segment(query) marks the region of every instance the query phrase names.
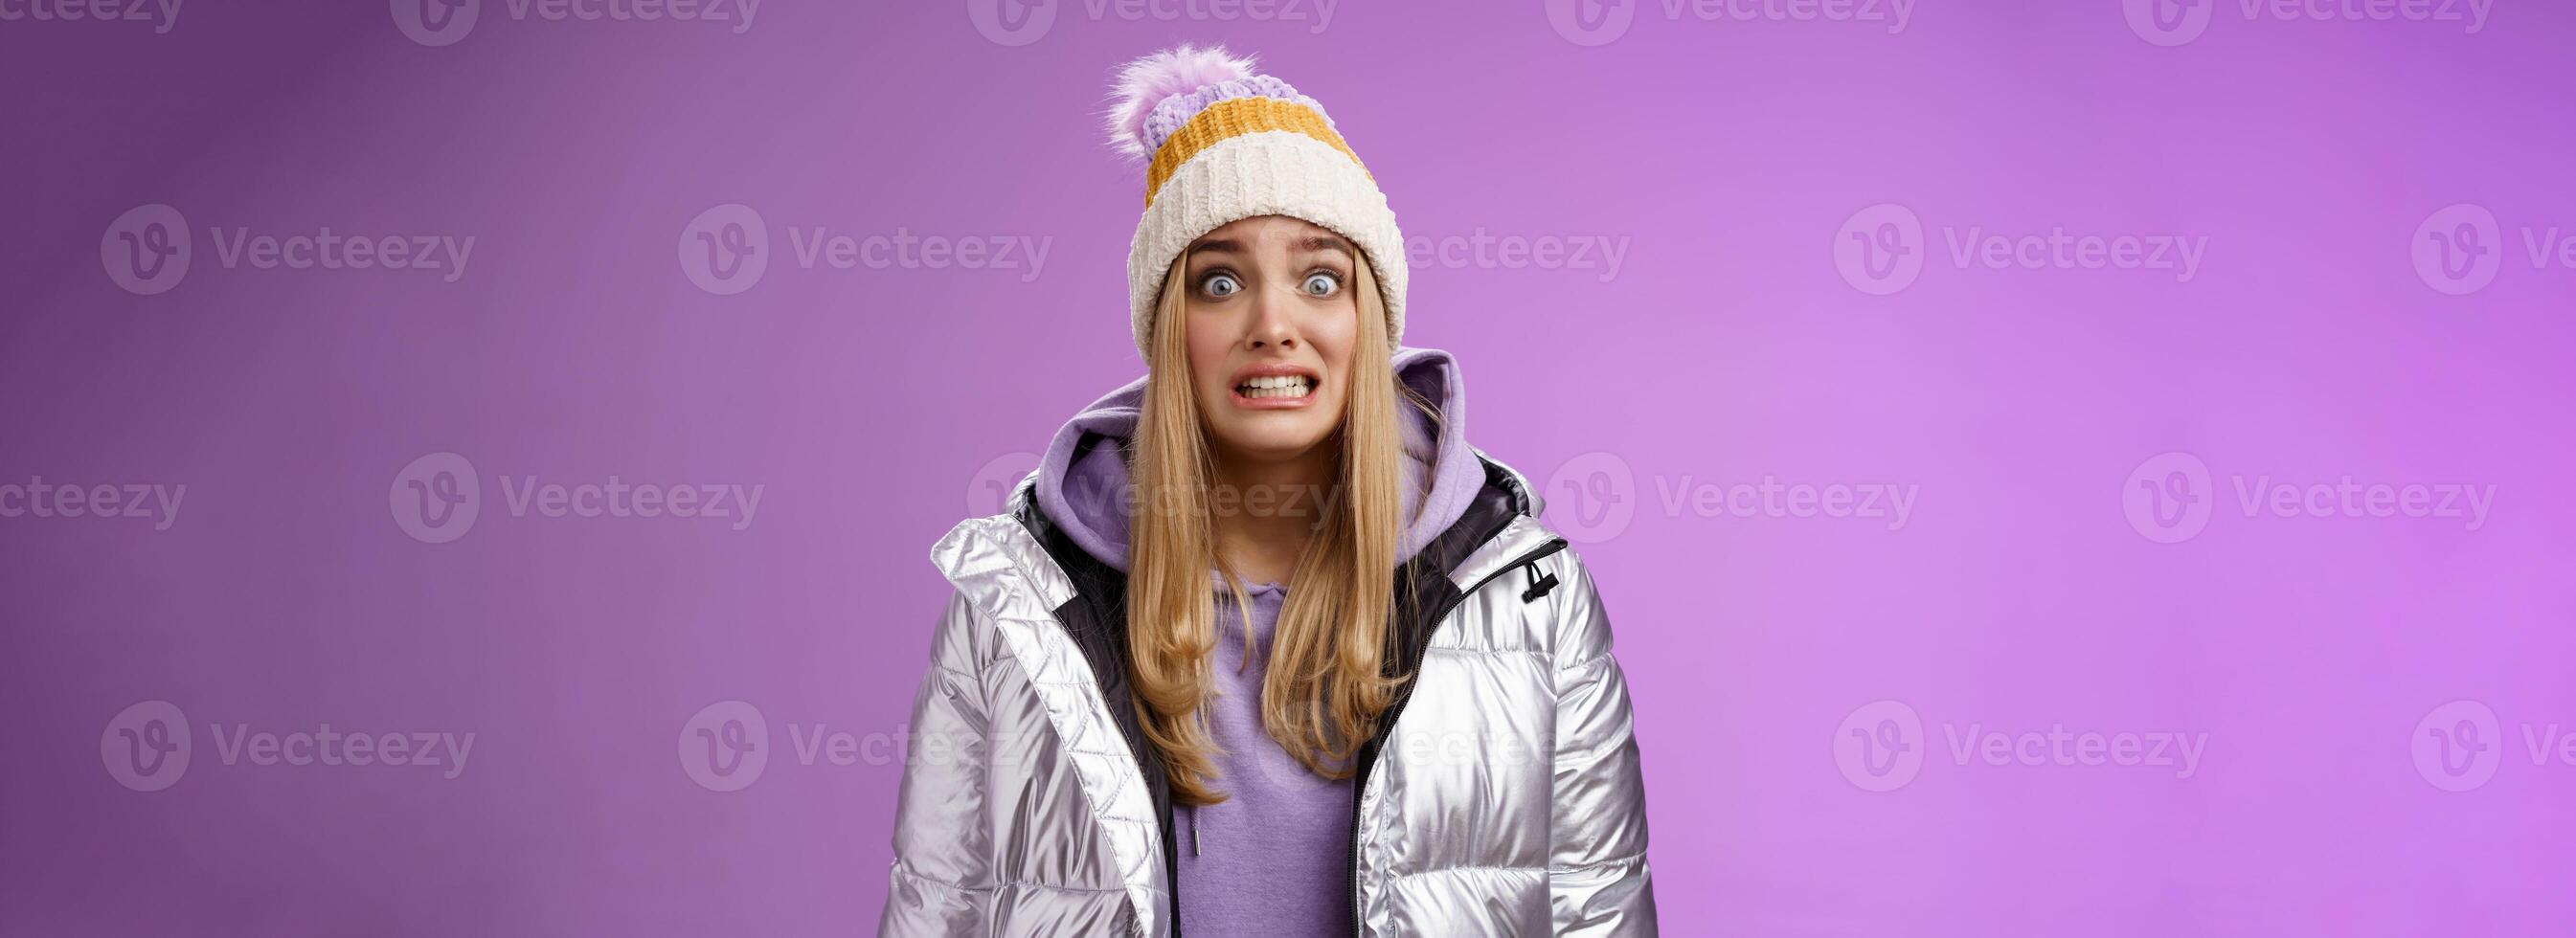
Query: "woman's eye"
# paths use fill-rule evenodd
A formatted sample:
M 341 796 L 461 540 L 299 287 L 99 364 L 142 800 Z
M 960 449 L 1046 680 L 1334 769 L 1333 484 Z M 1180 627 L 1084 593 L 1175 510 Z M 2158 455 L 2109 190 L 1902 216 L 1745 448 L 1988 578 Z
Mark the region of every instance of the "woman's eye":
M 1232 274 L 1218 273 L 1207 276 L 1202 282 L 1202 292 L 1207 296 L 1221 298 L 1233 295 L 1241 291 L 1241 283 Z
M 1302 285 L 1304 292 L 1311 297 L 1328 297 L 1334 295 L 1338 290 L 1340 279 L 1336 274 L 1319 271 L 1308 276 Z

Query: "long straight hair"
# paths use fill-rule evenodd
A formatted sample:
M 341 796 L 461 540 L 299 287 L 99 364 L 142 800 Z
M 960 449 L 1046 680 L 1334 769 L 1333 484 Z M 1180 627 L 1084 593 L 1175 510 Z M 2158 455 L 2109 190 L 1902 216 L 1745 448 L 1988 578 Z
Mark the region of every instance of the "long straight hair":
M 1331 500 L 1306 500 L 1327 505 L 1296 565 L 1273 635 L 1259 708 L 1266 733 L 1307 768 L 1326 779 L 1349 777 L 1355 752 L 1372 734 L 1400 681 L 1388 671 L 1402 480 L 1399 399 L 1438 422 L 1438 410 L 1402 384 L 1392 371 L 1383 301 L 1364 257 L 1351 277 L 1359 321 L 1345 408 L 1333 440 L 1340 447 Z M 1212 739 L 1205 711 L 1214 694 L 1215 599 L 1207 571 L 1218 569 L 1242 617 L 1250 662 L 1250 602 L 1240 577 L 1217 553 L 1208 497 L 1217 473 L 1186 354 L 1185 254 L 1172 264 L 1156 304 L 1147 385 L 1129 473 L 1135 481 L 1126 600 L 1130 674 L 1142 731 L 1163 757 L 1176 804 L 1210 804 L 1228 797 L 1212 785 L 1219 748 Z

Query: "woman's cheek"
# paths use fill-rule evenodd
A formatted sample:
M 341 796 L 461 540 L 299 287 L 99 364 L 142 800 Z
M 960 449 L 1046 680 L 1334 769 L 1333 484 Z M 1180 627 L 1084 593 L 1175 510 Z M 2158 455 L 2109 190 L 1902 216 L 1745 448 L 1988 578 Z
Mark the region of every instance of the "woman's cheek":
M 1193 333 L 1189 338 L 1189 359 L 1192 382 L 1204 397 L 1219 388 L 1222 377 L 1217 371 L 1222 367 L 1224 356 L 1222 347 L 1211 347 L 1211 337 L 1201 334 L 1201 330 L 1193 329 Z

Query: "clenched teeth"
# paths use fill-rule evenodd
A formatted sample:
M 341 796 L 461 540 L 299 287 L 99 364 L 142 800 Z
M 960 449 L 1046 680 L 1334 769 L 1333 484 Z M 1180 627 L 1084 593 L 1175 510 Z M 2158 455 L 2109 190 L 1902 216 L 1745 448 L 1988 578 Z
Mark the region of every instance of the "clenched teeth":
M 1305 397 L 1313 393 L 1314 379 L 1305 376 L 1283 375 L 1254 378 L 1239 385 L 1235 389 L 1238 394 L 1251 399 Z

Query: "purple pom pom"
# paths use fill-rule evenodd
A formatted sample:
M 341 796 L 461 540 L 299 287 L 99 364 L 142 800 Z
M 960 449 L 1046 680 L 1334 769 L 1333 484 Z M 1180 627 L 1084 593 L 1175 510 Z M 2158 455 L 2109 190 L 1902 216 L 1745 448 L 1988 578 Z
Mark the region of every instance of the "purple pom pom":
M 1107 124 L 1111 148 L 1122 154 L 1142 159 L 1150 155 L 1154 146 L 1147 139 L 1146 125 L 1156 106 L 1168 98 L 1189 93 L 1205 86 L 1252 77 L 1255 63 L 1253 56 L 1232 56 L 1220 45 L 1202 49 L 1185 44 L 1141 58 L 1122 67 L 1112 90 L 1113 103 L 1107 114 Z

